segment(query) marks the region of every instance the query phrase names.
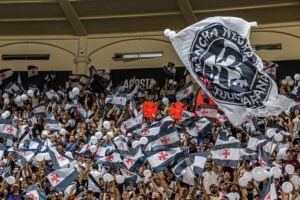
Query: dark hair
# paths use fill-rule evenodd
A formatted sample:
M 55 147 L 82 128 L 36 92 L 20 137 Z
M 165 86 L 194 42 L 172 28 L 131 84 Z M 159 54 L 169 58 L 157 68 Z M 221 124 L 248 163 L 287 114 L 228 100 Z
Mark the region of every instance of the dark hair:
M 98 170 L 99 167 L 97 163 L 95 163 L 92 165 L 92 169 L 94 169 Z

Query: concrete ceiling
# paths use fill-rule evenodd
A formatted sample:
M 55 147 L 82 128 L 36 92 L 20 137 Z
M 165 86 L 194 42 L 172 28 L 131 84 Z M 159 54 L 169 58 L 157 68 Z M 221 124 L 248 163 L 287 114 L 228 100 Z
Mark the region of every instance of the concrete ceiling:
M 93 34 L 138 32 L 161 31 L 167 28 L 178 30 L 207 17 L 216 16 L 234 16 L 241 17 L 249 21 L 256 21 L 260 24 L 266 24 L 290 22 L 300 22 L 300 0 L 0 0 L 0 35 L 16 36 L 33 35 L 66 35 L 85 36 Z

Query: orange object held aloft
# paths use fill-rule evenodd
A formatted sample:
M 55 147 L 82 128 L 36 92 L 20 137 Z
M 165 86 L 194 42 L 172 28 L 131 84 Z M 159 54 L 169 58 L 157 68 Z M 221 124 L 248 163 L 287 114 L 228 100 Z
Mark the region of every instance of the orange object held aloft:
M 170 110 L 170 116 L 174 119 L 182 119 L 182 115 L 181 114 L 182 112 L 187 110 L 187 108 L 186 104 L 180 103 L 173 103 L 172 105 L 171 103 Z
M 156 102 L 147 101 L 143 103 L 143 110 L 144 118 L 147 118 L 152 119 L 156 117 L 158 108 L 158 103 Z

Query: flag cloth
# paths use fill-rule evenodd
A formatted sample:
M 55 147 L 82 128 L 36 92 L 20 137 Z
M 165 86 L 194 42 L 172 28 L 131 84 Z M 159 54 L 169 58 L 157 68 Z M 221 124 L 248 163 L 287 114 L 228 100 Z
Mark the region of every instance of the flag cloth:
M 118 168 L 123 165 L 123 162 L 121 158 L 119 153 L 115 152 L 111 154 L 100 158 L 96 161 L 98 162 L 96 163 L 103 164 L 112 168 Z
M 45 168 L 45 172 L 47 176 L 47 178 L 52 187 L 58 192 L 60 192 L 62 191 L 72 183 L 79 174 L 79 172 L 74 168 L 66 168 L 58 169 L 54 171 L 53 169 Z
M 143 103 L 143 108 L 142 106 L 143 110 L 144 116 L 146 118 L 152 119 L 155 118 L 157 113 L 158 108 L 158 104 L 157 102 L 153 102 L 147 101 Z
M 200 133 L 201 134 L 208 133 L 210 130 L 211 132 L 212 126 L 211 121 L 209 121 L 209 120 L 205 118 L 201 118 L 194 122 L 191 126 L 187 127 L 186 128 L 187 133 L 190 135 L 194 137 L 198 137 Z
M 277 84 L 263 71 L 263 65 L 262 61 L 253 51 L 248 39 L 251 27 L 255 23 L 249 23 L 240 18 L 232 17 L 211 17 L 197 23 L 188 27 L 176 34 L 170 34 L 169 37 L 178 55 L 193 77 L 201 87 L 227 115 L 230 121 L 234 126 L 238 126 L 247 120 L 249 116 L 264 117 L 274 115 L 278 115 L 284 111 L 288 111 L 293 104 L 292 100 L 278 94 Z
M 108 96 L 107 96 L 105 100 L 105 104 L 107 104 L 114 105 L 122 107 L 126 106 L 126 96 L 118 96 L 114 95 L 110 95 Z
M 189 126 L 194 122 L 197 120 L 197 119 L 194 113 L 189 111 L 182 111 L 181 115 L 182 117 L 182 124 L 184 127 L 188 127 Z
M 198 152 L 193 155 L 189 157 L 191 157 L 191 167 L 195 174 L 197 174 L 201 176 L 203 171 L 204 171 L 206 162 L 208 157 L 209 152 Z
M 205 117 L 214 122 L 216 121 L 217 113 L 217 107 L 216 105 L 205 104 L 201 105 L 196 111 L 196 114 L 200 117 Z
M 177 101 L 187 101 L 192 99 L 193 89 L 193 83 L 192 81 L 184 85 L 184 87 L 183 87 L 177 92 L 175 96 Z
M 44 117 L 45 115 L 45 111 L 46 107 L 45 104 L 39 104 L 33 107 L 32 108 L 32 113 L 36 116 L 40 117 Z
M 125 169 L 120 169 L 121 172 L 125 179 L 124 183 L 126 184 L 124 185 L 136 185 L 144 180 L 137 174 Z
M 55 169 L 59 169 L 64 167 L 68 165 L 73 161 L 74 161 L 74 159 L 69 157 L 69 156 L 66 155 L 50 149 L 48 150 L 50 157 Z
M 26 189 L 25 193 L 26 191 L 25 197 L 26 199 L 35 200 L 46 200 L 46 195 L 45 191 L 40 189 L 36 184 L 30 186 Z
M 182 119 L 182 115 L 181 114 L 182 112 L 187 110 L 187 105 L 183 103 L 173 103 L 172 105 L 171 103 L 170 110 L 170 116 L 174 119 Z
M 59 100 L 60 99 L 57 93 L 52 89 L 50 89 L 47 93 L 46 91 L 46 95 L 49 100 Z
M 19 91 L 20 91 L 19 85 L 18 87 L 15 83 L 10 82 L 6 85 L 5 89 L 5 93 L 6 92 L 10 94 L 14 94 Z
M 15 126 L 12 120 L 8 119 L 0 119 L 0 137 L 3 138 L 12 139 L 17 136 L 16 135 L 18 130 Z
M 38 74 L 38 67 L 32 65 L 28 65 L 30 66 L 27 66 L 28 76 L 28 78 L 35 76 L 39 75 Z
M 146 152 L 144 153 L 146 157 L 154 172 L 160 172 L 164 170 L 170 163 L 179 158 L 183 156 L 184 152 L 179 148 L 170 149 L 166 148 L 161 148 L 163 149 L 158 149 L 148 152 Z
M 15 149 L 14 152 L 17 158 L 17 163 L 18 163 L 23 166 L 24 165 L 32 160 L 32 159 L 35 155 L 36 150 L 31 149 L 19 148 L 20 149 Z
M 123 156 L 123 160 L 124 164 L 129 171 L 133 172 L 137 169 L 142 166 L 145 160 L 145 157 L 143 153 L 142 152 L 141 146 L 139 146 L 137 147 L 127 154 Z
M 276 81 L 276 72 L 278 66 L 279 68 L 279 65 L 273 62 L 263 60 L 264 68 L 265 72 L 275 81 Z
M 143 122 L 143 113 L 141 113 L 136 117 L 134 118 L 129 116 L 127 117 L 126 117 L 119 122 L 118 123 L 119 126 L 122 132 L 125 133 L 131 132 L 140 127 L 141 127 L 141 126 Z
M 132 117 L 136 117 L 138 113 L 135 100 L 133 99 L 131 99 L 130 102 L 129 107 L 130 113 Z
M 2 160 L 3 155 L 6 150 L 7 149 L 5 145 L 1 144 L 0 145 L 0 160 Z
M 61 124 L 57 121 L 53 119 L 45 119 L 45 123 L 46 122 L 44 126 L 45 129 L 49 131 L 60 131 L 61 127 Z
M 0 81 L 1 81 L 5 79 L 10 77 L 11 75 L 12 77 L 13 71 L 10 69 L 4 69 L 0 70 Z
M 221 144 L 217 144 L 213 147 L 212 147 L 210 152 L 212 155 L 212 160 L 215 161 L 216 165 L 221 166 L 225 166 L 235 168 L 237 167 L 240 157 L 240 143 L 238 140 L 234 139 L 234 140 L 223 141 L 223 143 Z
M 275 185 L 273 178 L 269 178 L 268 183 L 263 185 L 265 186 L 263 188 L 259 193 L 259 199 L 262 200 L 276 200 L 278 199 Z
M 197 185 L 199 185 L 199 183 L 196 176 L 195 175 L 190 165 L 191 165 L 192 161 L 191 161 L 190 157 L 187 157 L 176 165 L 172 170 L 177 179 L 184 183 L 185 183 L 192 186 Z

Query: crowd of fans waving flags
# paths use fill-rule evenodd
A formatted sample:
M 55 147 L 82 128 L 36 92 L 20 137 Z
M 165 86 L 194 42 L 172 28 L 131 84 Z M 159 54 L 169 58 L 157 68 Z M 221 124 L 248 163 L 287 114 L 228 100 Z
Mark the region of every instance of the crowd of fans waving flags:
M 232 200 L 245 199 L 299 199 L 300 176 L 300 151 L 299 142 L 300 118 L 299 95 L 300 75 L 288 76 L 277 85 L 273 78 L 265 72 L 260 64 L 267 64 L 247 48 L 250 23 L 237 18 L 209 18 L 183 30 L 177 34 L 169 30 L 165 31 L 190 74 L 201 87 L 192 82 L 186 82 L 185 76 L 180 80 L 175 80 L 176 68 L 170 63 L 164 67 L 167 79 L 164 88 L 159 88 L 155 80 L 151 80 L 152 89 L 147 91 L 138 84 L 130 90 L 121 84 L 113 88 L 108 71 L 90 68 L 90 76 L 80 75 L 71 76 L 66 88 L 54 89 L 46 87 L 54 76 L 48 75 L 43 90 L 33 85 L 25 90 L 20 83 L 10 83 L 4 86 L 0 102 L 1 113 L 0 126 L 0 196 L 4 199 L 115 199 L 228 199 Z M 229 37 L 225 38 L 225 34 L 235 34 L 242 46 L 239 55 L 228 48 L 233 48 Z M 38 76 L 37 67 L 29 66 L 28 76 Z M 3 80 L 12 74 L 10 70 L 2 70 L 0 78 Z M 232 66 L 230 74 L 224 75 L 224 66 Z M 229 94 L 219 95 L 218 87 L 223 88 Z M 252 71 L 257 79 L 253 80 L 246 76 Z M 235 100 L 225 101 L 224 95 Z M 242 26 L 232 28 L 233 22 Z M 212 43 L 201 46 L 198 42 Z M 261 94 L 262 90 L 268 92 L 267 96 Z M 251 71 L 243 72 L 243 66 Z M 219 42 L 213 50 L 214 41 Z M 235 95 L 238 91 L 242 95 Z M 235 61 L 231 56 L 236 56 Z M 197 40 L 192 39 L 197 36 Z

